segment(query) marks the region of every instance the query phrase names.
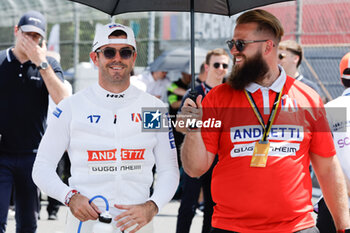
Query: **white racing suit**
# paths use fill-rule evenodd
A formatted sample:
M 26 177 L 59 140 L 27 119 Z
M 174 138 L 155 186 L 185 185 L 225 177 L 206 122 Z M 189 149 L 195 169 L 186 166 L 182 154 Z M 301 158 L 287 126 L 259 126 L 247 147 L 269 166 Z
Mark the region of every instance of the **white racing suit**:
M 114 204 L 140 204 L 150 200 L 154 201 L 160 210 L 173 196 L 178 185 L 179 175 L 174 138 L 170 127 L 152 132 L 144 132 L 144 127 L 149 128 L 156 127 L 161 123 L 155 111 L 142 111 L 144 107 L 151 108 L 164 108 L 163 102 L 131 85 L 128 89 L 121 93 L 117 94 L 110 93 L 96 84 L 72 96 L 61 101 L 53 113 L 54 116 L 47 129 L 41 142 L 33 169 L 33 178 L 38 187 L 48 195 L 64 203 L 67 193 L 73 189 L 78 190 L 83 195 L 91 199 L 97 195 L 103 195 L 108 201 L 110 205 L 110 212 L 114 218 L 123 211 L 113 208 Z M 71 176 L 69 180 L 69 186 L 65 185 L 56 174 L 57 164 L 65 150 L 67 149 L 71 163 Z M 65 231 L 71 233 L 78 231 L 78 221 L 70 213 L 66 224 L 72 228 Z M 153 194 L 150 198 L 150 188 L 153 181 L 152 167 L 156 164 L 156 180 Z M 105 202 L 99 198 L 93 201 L 101 211 L 105 210 Z M 84 222 L 81 233 L 91 233 L 91 227 L 84 227 Z M 145 232 L 153 232 L 151 228 Z
M 329 122 L 330 128 L 332 130 L 335 147 L 337 153 L 336 153 L 345 176 L 350 180 L 350 88 L 347 88 L 342 95 L 326 104 L 325 107 L 327 114 L 327 118 Z M 348 197 L 348 204 L 350 210 L 350 197 Z

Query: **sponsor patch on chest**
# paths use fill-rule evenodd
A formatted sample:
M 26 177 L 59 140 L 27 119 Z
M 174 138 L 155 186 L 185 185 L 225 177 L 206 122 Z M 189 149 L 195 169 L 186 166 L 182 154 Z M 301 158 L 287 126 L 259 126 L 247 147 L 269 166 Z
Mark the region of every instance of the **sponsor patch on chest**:
M 134 173 L 142 173 L 143 165 L 142 161 L 144 160 L 145 149 L 125 149 L 121 148 L 120 153 L 118 153 L 117 149 L 103 150 L 87 150 L 88 156 L 88 166 L 89 174 L 96 175 L 103 175 L 107 174 L 112 175 Z
M 94 175 L 107 175 L 105 174 L 112 175 L 120 175 L 134 173 L 141 173 L 143 168 L 142 164 L 135 163 L 129 164 L 117 164 L 99 163 L 95 163 L 93 164 L 88 164 L 89 170 L 89 174 Z
M 303 141 L 304 137 L 304 131 L 302 126 L 290 125 L 273 125 L 270 131 L 268 139 L 270 140 L 289 141 Z M 264 131 L 260 125 L 250 125 L 246 126 L 232 127 L 230 130 L 231 142 L 246 142 L 260 140 L 262 137 Z

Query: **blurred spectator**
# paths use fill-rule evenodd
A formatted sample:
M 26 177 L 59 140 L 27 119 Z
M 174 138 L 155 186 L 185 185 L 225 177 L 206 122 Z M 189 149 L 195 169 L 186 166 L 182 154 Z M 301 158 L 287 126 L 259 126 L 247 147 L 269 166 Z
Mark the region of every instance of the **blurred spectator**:
M 136 86 L 150 94 L 164 101 L 166 101 L 166 95 L 167 87 L 170 86 L 171 82 L 166 76 L 168 72 L 162 71 L 152 71 L 150 72 L 145 72 L 141 74 L 134 76 L 131 77 L 131 83 Z M 146 85 L 142 85 L 142 83 L 144 84 Z
M 347 187 L 347 191 L 349 200 L 348 204 L 350 208 L 350 148 L 348 142 L 350 135 L 350 53 L 347 53 L 341 60 L 339 67 L 340 73 L 340 77 L 342 85 L 346 88 L 341 96 L 329 102 L 325 106 L 326 108 L 328 121 L 333 134 L 333 138 L 336 149 L 337 155 L 344 173 Z M 318 202 L 318 207 L 317 226 L 321 233 L 335 233 L 337 232 L 331 215 L 325 202 L 323 198 Z M 343 112 L 344 109 L 347 112 Z
M 183 76 L 176 81 L 172 83 L 168 89 L 167 94 L 168 98 L 169 110 L 169 114 L 172 122 L 176 122 L 176 116 L 177 112 L 181 105 L 182 99 L 186 92 L 189 87 L 189 85 L 191 81 L 191 75 L 187 73 L 183 72 L 181 73 Z M 173 126 L 173 131 L 177 150 L 177 154 L 180 171 L 182 170 L 181 166 L 180 153 L 180 149 L 184 136 L 181 132 L 176 131 L 176 130 Z M 180 188 L 182 184 L 180 180 L 180 183 L 178 189 L 175 194 L 174 199 L 180 199 L 181 195 L 181 188 Z
M 197 77 L 195 81 L 195 86 L 198 86 L 199 85 L 206 80 L 207 76 L 207 71 L 205 67 L 205 64 L 207 63 L 203 62 L 200 67 L 200 72 Z
M 168 95 L 169 110 L 169 114 L 175 116 L 178 110 L 181 105 L 182 99 L 188 88 L 191 81 L 191 74 L 183 72 L 181 73 L 183 76 L 176 81 L 172 83 L 171 84 L 168 88 L 167 97 Z M 176 93 L 175 90 L 179 89 L 183 92 L 181 93 Z
M 42 14 L 36 11 L 30 11 L 23 15 L 16 26 L 14 25 L 15 45 L 0 52 L 0 112 L 5 114 L 0 114 L 0 168 L 0 175 L 1 179 L 0 186 L 0 232 L 5 232 L 11 193 L 14 186 L 14 200 L 15 204 L 16 232 L 36 233 L 39 207 L 39 192 L 32 179 L 32 168 L 40 141 L 46 127 L 46 119 L 48 107 L 48 94 L 57 104 L 68 95 L 63 82 L 63 72 L 59 64 L 53 59 L 46 56 L 47 49 L 45 40 L 46 26 L 46 19 Z
M 305 77 L 300 73 L 299 68 L 303 58 L 303 51 L 301 45 L 296 42 L 297 41 L 290 40 L 287 40 L 280 42 L 278 49 L 278 55 L 279 63 L 284 69 L 287 75 L 291 77 L 304 83 L 312 88 L 322 97 L 323 95 L 318 85 Z
M 204 204 L 204 212 L 202 233 L 209 233 L 211 228 L 211 218 L 212 216 L 214 203 L 211 196 L 210 186 L 213 169 L 217 161 L 216 157 L 211 167 L 205 174 L 198 178 L 193 178 L 189 176 L 184 171 L 182 174 L 182 183 L 183 191 L 182 193 L 177 222 L 176 233 L 189 233 L 192 220 L 198 206 L 198 199 L 201 188 L 203 188 Z M 204 97 L 213 87 L 222 84 L 224 78 L 228 71 L 229 55 L 221 47 L 208 52 L 204 64 L 205 74 L 207 74 L 206 80 L 195 87 L 195 90 Z M 186 129 L 184 128 L 177 127 L 177 130 L 186 133 Z M 183 97 L 183 101 L 188 97 L 188 93 Z

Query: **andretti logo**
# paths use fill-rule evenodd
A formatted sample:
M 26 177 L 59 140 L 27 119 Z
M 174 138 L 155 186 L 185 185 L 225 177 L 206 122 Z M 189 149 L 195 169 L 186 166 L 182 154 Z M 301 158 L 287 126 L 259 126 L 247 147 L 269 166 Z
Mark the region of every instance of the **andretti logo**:
M 145 149 L 121 149 L 121 160 L 144 160 L 144 157 Z
M 88 150 L 88 166 L 89 174 L 93 175 L 97 175 L 110 174 L 115 175 L 119 172 L 127 174 L 130 173 L 138 173 L 142 172 L 143 161 L 146 148 L 138 149 L 127 149 L 121 148 L 119 153 L 117 155 L 117 149 L 103 150 Z
M 302 126 L 292 125 L 273 125 L 270 132 L 268 139 L 286 141 L 286 140 L 299 141 L 303 141 L 304 137 L 304 130 Z M 245 125 L 247 126 L 232 127 L 230 134 L 232 142 L 247 142 L 251 141 L 260 140 L 263 134 L 263 128 L 259 125 Z
M 117 161 L 117 157 L 116 153 L 117 149 L 112 149 L 110 150 L 88 150 L 88 161 L 91 162 L 110 162 Z M 122 148 L 120 153 L 120 157 L 122 161 L 129 160 L 144 160 L 145 149 L 126 149 Z
M 95 161 L 115 161 L 117 160 L 116 155 L 116 153 L 117 149 L 113 149 L 109 150 L 100 150 L 96 151 L 88 150 L 88 161 L 92 162 Z

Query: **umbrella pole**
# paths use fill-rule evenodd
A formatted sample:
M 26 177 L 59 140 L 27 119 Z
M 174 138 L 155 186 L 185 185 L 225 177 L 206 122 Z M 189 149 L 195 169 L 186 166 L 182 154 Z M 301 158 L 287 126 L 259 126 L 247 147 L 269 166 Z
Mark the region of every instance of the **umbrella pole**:
M 191 62 L 190 60 L 191 68 L 191 89 L 188 96 L 191 99 L 195 102 L 198 95 L 198 92 L 195 91 L 195 49 L 194 22 L 194 0 L 191 0 L 190 7 L 191 7 L 190 11 L 191 17 Z
M 195 87 L 195 45 L 194 20 L 194 0 L 191 0 L 190 7 L 191 7 L 190 11 L 191 23 L 191 90 L 193 91 Z
M 198 95 L 198 93 L 195 89 L 195 49 L 194 22 L 194 0 L 191 0 L 191 7 L 190 11 L 191 17 L 191 63 L 191 87 L 190 91 L 188 95 L 188 98 L 192 99 L 195 103 Z

